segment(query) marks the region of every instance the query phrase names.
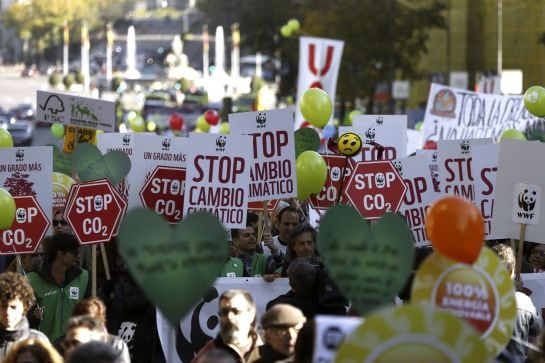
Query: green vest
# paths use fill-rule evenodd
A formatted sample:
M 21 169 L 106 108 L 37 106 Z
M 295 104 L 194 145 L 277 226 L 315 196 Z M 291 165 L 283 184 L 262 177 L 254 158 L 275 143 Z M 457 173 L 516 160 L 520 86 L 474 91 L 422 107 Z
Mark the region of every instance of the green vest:
M 87 270 L 82 270 L 81 274 L 65 284 L 65 286 L 61 287 L 43 279 L 41 276 L 34 272 L 29 273 L 27 276 L 35 294 L 37 302 L 44 311 L 43 315 L 43 319 L 38 329 L 43 332 L 48 337 L 50 341 L 53 341 L 65 333 L 65 325 L 67 321 L 71 316 L 73 306 L 85 296 L 89 281 L 89 276 Z
M 253 277 L 258 276 L 262 276 L 266 274 L 267 274 L 267 262 L 268 256 L 264 255 L 265 254 L 255 253 L 252 259 L 251 270 L 251 276 Z
M 243 263 L 240 259 L 233 257 L 229 257 L 224 266 L 221 272 L 220 277 L 243 277 Z

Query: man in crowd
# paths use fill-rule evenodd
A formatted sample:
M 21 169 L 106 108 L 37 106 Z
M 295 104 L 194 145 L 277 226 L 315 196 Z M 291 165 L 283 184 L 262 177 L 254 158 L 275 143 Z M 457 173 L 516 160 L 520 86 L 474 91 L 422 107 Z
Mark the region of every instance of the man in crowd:
M 295 207 L 287 206 L 280 210 L 277 214 L 274 219 L 274 225 L 278 232 L 277 236 L 273 237 L 273 243 L 285 256 L 288 243 L 288 239 L 289 235 L 294 228 L 301 223 L 301 218 Z M 269 255 L 274 254 L 270 247 L 264 241 L 262 244 L 264 254 Z
M 243 263 L 243 276 L 263 276 L 267 274 L 271 274 L 282 265 L 283 259 L 283 255 L 279 249 L 273 244 L 271 235 L 265 236 L 265 243 L 272 252 L 272 255 L 267 256 L 256 252 L 257 242 L 256 231 L 251 225 L 247 225 L 245 229 L 233 229 L 231 232 L 232 239 L 237 251 L 237 256 Z
M 545 244 L 535 244 L 531 249 L 528 254 L 528 262 L 531 267 L 531 271 L 527 272 L 541 272 L 545 271 Z
M 260 358 L 254 362 L 264 363 L 271 363 L 293 359 L 295 348 L 295 344 L 299 333 L 307 319 L 300 310 L 292 305 L 284 304 L 277 304 L 266 312 L 261 319 L 261 324 L 264 330 L 264 338 L 265 344 L 258 348 Z
M 32 272 L 27 275 L 36 297 L 39 307 L 36 314 L 40 315 L 41 322 L 39 328 L 52 342 L 64 333 L 64 324 L 70 318 L 73 306 L 80 300 L 88 295 L 90 288 L 88 272 L 78 267 L 78 261 L 79 243 L 72 234 L 60 233 L 53 236 L 44 247 L 45 256 L 41 269 L 36 272 Z
M 198 363 L 203 356 L 209 351 L 215 348 L 223 350 L 230 354 L 237 362 L 243 363 L 253 361 L 257 355 L 258 346 L 262 344 L 257 333 L 256 328 L 257 323 L 256 316 L 256 305 L 250 293 L 242 289 L 232 289 L 224 291 L 219 299 L 220 332 L 216 338 L 210 341 L 198 352 L 193 361 Z
M 497 362 L 524 362 L 527 356 L 527 344 L 530 337 L 537 337 L 541 330 L 541 320 L 537 313 L 535 306 L 528 295 L 520 291 L 516 291 L 515 296 L 516 296 L 517 312 L 515 328 L 511 339 L 504 350 L 496 359 Z M 504 244 L 496 244 L 493 248 L 504 263 L 512 279 L 515 277 L 515 256 L 512 248 Z
M 47 337 L 42 333 L 36 330 L 30 329 L 28 321 L 25 315 L 28 310 L 35 302 L 34 294 L 32 288 L 24 276 L 11 272 L 0 273 L 0 360 L 2 360 L 15 342 L 28 338 L 39 338 L 47 340 Z

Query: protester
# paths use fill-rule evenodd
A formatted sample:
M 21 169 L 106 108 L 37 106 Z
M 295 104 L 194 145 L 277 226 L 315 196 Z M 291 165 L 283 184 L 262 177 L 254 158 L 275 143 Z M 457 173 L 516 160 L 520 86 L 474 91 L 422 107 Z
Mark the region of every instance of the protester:
M 314 352 L 315 332 L 315 320 L 308 320 L 303 326 L 298 335 L 294 350 L 294 362 L 301 363 L 312 363 L 313 359 Z
M 63 358 L 46 339 L 27 338 L 17 342 L 2 361 L 2 363 L 63 363 Z
M 321 272 L 320 271 L 321 267 L 317 267 L 312 261 L 311 257 L 300 257 L 292 261 L 288 270 L 289 283 L 291 290 L 283 294 L 268 302 L 267 306 L 267 310 L 269 310 L 278 304 L 288 304 L 298 308 L 302 311 L 307 320 L 312 320 L 317 314 L 328 315 L 346 315 L 346 309 L 342 295 L 338 298 L 341 303 L 335 304 L 324 304 L 320 302 L 320 290 L 318 285 Z
M 72 232 L 71 228 L 69 224 L 63 217 L 63 215 L 64 209 L 57 209 L 54 213 L 52 223 L 53 228 L 53 232 L 54 234 L 67 233 L 72 234 Z
M 321 259 L 319 253 L 315 247 L 315 243 L 317 235 L 315 228 L 308 224 L 300 224 L 291 231 L 287 239 L 288 245 L 286 250 L 286 254 L 280 274 L 283 277 L 287 277 L 287 270 L 291 262 L 298 257 L 313 257 L 315 262 L 321 264 Z
M 74 316 L 68 320 L 66 331 L 66 334 L 62 343 L 65 360 L 69 357 L 76 347 L 82 344 L 94 341 L 98 341 L 106 343 L 108 333 L 102 321 L 99 319 L 90 315 Z M 122 351 L 122 347 L 112 347 L 119 355 Z
M 16 273 L 10 272 L 0 273 L 0 360 L 5 356 L 16 342 L 28 338 L 35 338 L 47 341 L 47 337 L 42 333 L 36 330 L 30 329 L 28 320 L 25 315 L 31 306 L 35 303 L 35 299 L 33 291 L 26 278 Z
M 527 347 L 529 339 L 537 337 L 542 329 L 541 324 L 541 320 L 537 313 L 535 306 L 528 295 L 520 291 L 516 291 L 516 297 L 517 311 L 516 322 L 512 337 L 506 347 L 496 359 L 499 362 L 524 362 L 527 356 Z M 506 266 L 512 279 L 515 275 L 515 256 L 512 248 L 504 244 L 496 244 L 493 248 Z
M 268 247 L 272 248 L 273 254 L 268 256 L 256 252 L 257 242 L 255 229 L 248 224 L 245 229 L 235 229 L 231 230 L 231 235 L 234 243 L 237 249 L 237 256 L 243 263 L 243 276 L 262 276 L 272 273 L 282 265 L 283 255 L 280 250 L 276 248 L 272 242 L 272 238 L 269 237 Z
M 265 363 L 272 363 L 282 361 L 293 360 L 295 345 L 298 334 L 306 320 L 301 310 L 291 305 L 285 304 L 277 304 L 267 311 L 261 318 L 261 324 L 264 330 L 264 342 L 266 343 L 258 348 L 259 358 L 254 362 Z
M 41 269 L 36 272 L 32 272 L 27 275 L 36 297 L 39 308 L 35 310 L 42 320 L 39 326 L 39 330 L 45 333 L 52 342 L 65 333 L 64 324 L 69 319 L 74 305 L 89 294 L 90 288 L 88 272 L 77 266 L 78 258 L 79 243 L 72 234 L 60 233 L 53 236 L 44 247 L 45 257 Z
M 31 272 L 36 271 L 40 269 L 43 258 L 43 247 L 40 243 L 36 252 L 31 254 L 25 254 L 17 255 L 15 259 L 11 263 L 7 270 L 9 271 L 18 273 L 24 275 Z M 47 236 L 44 240 L 51 238 Z
M 545 244 L 534 244 L 530 249 L 528 253 L 527 252 L 528 258 L 528 262 L 531 268 L 531 271 L 527 271 L 536 273 L 545 271 Z
M 207 352 L 215 348 L 223 350 L 230 354 L 239 363 L 252 362 L 257 356 L 257 349 L 262 343 L 257 333 L 256 305 L 253 298 L 250 293 L 242 289 L 229 289 L 222 293 L 219 300 L 220 331 L 216 338 L 208 342 L 197 354 L 192 362 L 200 362 L 201 357 Z
M 278 232 L 277 236 L 273 237 L 273 243 L 285 256 L 288 243 L 288 237 L 290 233 L 294 228 L 300 224 L 301 218 L 298 212 L 294 207 L 290 206 L 286 206 L 277 213 L 273 220 L 273 224 Z M 263 253 L 266 255 L 271 255 L 274 251 L 271 250 L 269 245 L 268 247 L 265 242 L 262 243 Z
M 109 345 L 103 342 L 97 341 L 92 341 L 80 345 L 75 348 L 65 362 L 68 363 L 121 363 L 118 353 Z
M 213 348 L 200 357 L 198 363 L 237 363 L 237 361 L 234 357 L 224 350 L 216 348 Z

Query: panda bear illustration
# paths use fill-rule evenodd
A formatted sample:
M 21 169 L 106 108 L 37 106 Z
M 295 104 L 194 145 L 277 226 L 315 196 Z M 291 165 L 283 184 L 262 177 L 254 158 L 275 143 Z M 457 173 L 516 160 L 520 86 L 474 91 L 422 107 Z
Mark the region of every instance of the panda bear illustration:
M 531 211 L 533 210 L 535 206 L 537 193 L 535 190 L 531 192 L 528 191 L 528 189 L 524 189 L 519 195 L 518 199 L 518 203 L 519 207 L 523 209 L 525 211 Z

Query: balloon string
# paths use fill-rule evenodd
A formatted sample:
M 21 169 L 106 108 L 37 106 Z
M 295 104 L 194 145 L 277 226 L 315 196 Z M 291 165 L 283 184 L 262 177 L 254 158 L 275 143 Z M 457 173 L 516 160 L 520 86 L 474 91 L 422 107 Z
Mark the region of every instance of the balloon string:
M 348 163 L 348 156 L 346 156 L 344 165 L 342 170 L 341 177 L 341 182 L 337 197 L 337 199 L 335 205 L 338 205 L 340 201 L 341 195 L 343 190 L 344 182 L 345 171 Z

